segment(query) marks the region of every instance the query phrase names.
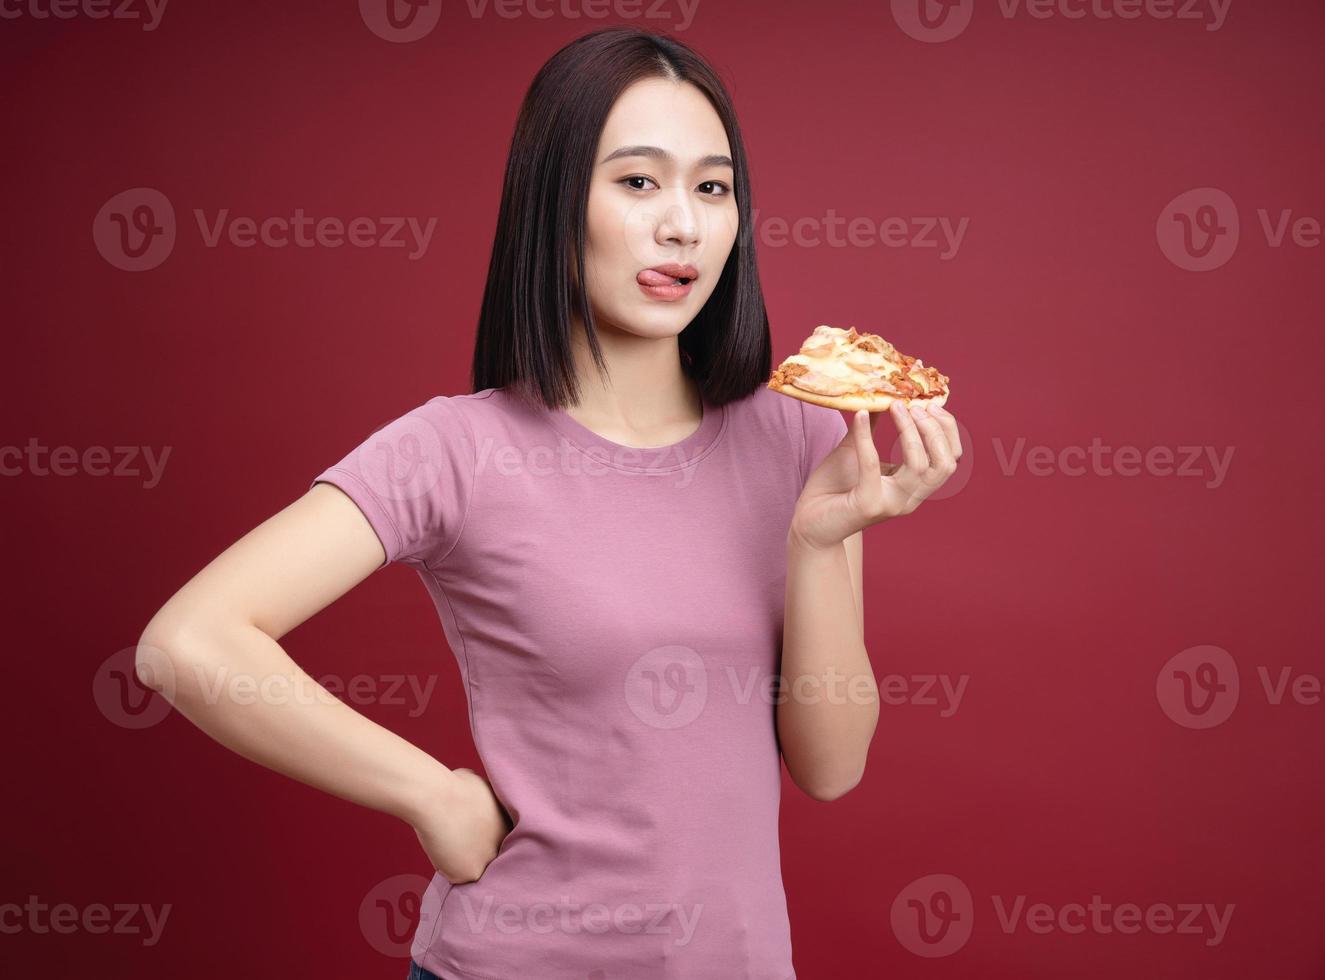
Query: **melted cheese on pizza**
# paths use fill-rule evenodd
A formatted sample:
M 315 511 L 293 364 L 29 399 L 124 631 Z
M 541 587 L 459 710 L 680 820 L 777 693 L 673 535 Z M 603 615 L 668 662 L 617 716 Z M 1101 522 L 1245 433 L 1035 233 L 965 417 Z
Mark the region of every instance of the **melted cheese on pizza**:
M 946 393 L 948 379 L 919 359 L 902 354 L 891 344 L 878 335 L 821 324 L 805 342 L 798 353 L 787 358 L 774 374 L 774 380 L 813 393 L 830 397 L 867 393 L 878 393 L 907 398 L 920 398 Z

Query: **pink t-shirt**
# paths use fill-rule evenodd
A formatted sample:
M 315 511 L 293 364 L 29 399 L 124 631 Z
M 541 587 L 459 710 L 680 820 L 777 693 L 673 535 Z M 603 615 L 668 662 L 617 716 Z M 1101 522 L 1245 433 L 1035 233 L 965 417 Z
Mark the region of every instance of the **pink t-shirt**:
M 485 773 L 515 824 L 479 880 L 454 886 L 437 873 L 426 891 L 410 954 L 444 980 L 786 980 L 795 978 L 777 834 L 781 771 L 770 679 L 779 669 L 783 619 L 787 528 L 806 476 L 847 432 L 843 415 L 760 388 L 740 402 L 706 406 L 695 433 L 670 447 L 636 449 L 605 440 L 563 412 L 533 407 L 503 388 L 431 399 L 385 426 L 314 480 L 335 484 L 359 505 L 392 560 L 414 567 L 430 593 L 466 686 L 471 730 Z

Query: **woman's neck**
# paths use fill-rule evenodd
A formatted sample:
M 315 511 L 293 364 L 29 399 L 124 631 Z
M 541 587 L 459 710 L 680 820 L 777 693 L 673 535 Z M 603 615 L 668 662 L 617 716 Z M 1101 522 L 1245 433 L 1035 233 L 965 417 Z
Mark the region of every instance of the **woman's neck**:
M 596 332 L 609 375 L 605 380 L 596 369 L 581 322 L 573 324 L 572 347 L 581 392 L 578 404 L 565 408 L 568 415 L 603 438 L 622 444 L 641 448 L 676 444 L 698 429 L 703 419 L 703 406 L 699 386 L 683 372 L 677 336 L 648 338 L 604 326 Z

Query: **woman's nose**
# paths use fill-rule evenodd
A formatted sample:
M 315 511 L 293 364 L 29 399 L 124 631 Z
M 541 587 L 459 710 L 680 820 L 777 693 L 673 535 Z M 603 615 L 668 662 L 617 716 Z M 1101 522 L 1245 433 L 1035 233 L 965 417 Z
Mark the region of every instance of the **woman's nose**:
M 689 245 L 699 241 L 702 236 L 702 219 L 697 209 L 687 202 L 679 200 L 668 204 L 658 224 L 656 238 L 660 244 L 668 244 Z

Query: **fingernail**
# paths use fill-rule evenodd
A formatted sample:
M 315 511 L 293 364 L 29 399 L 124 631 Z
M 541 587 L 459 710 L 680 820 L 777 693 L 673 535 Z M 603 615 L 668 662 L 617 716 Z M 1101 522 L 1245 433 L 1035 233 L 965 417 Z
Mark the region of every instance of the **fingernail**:
M 919 406 L 911 406 L 911 413 L 914 418 L 920 419 L 925 416 L 924 410 Z

